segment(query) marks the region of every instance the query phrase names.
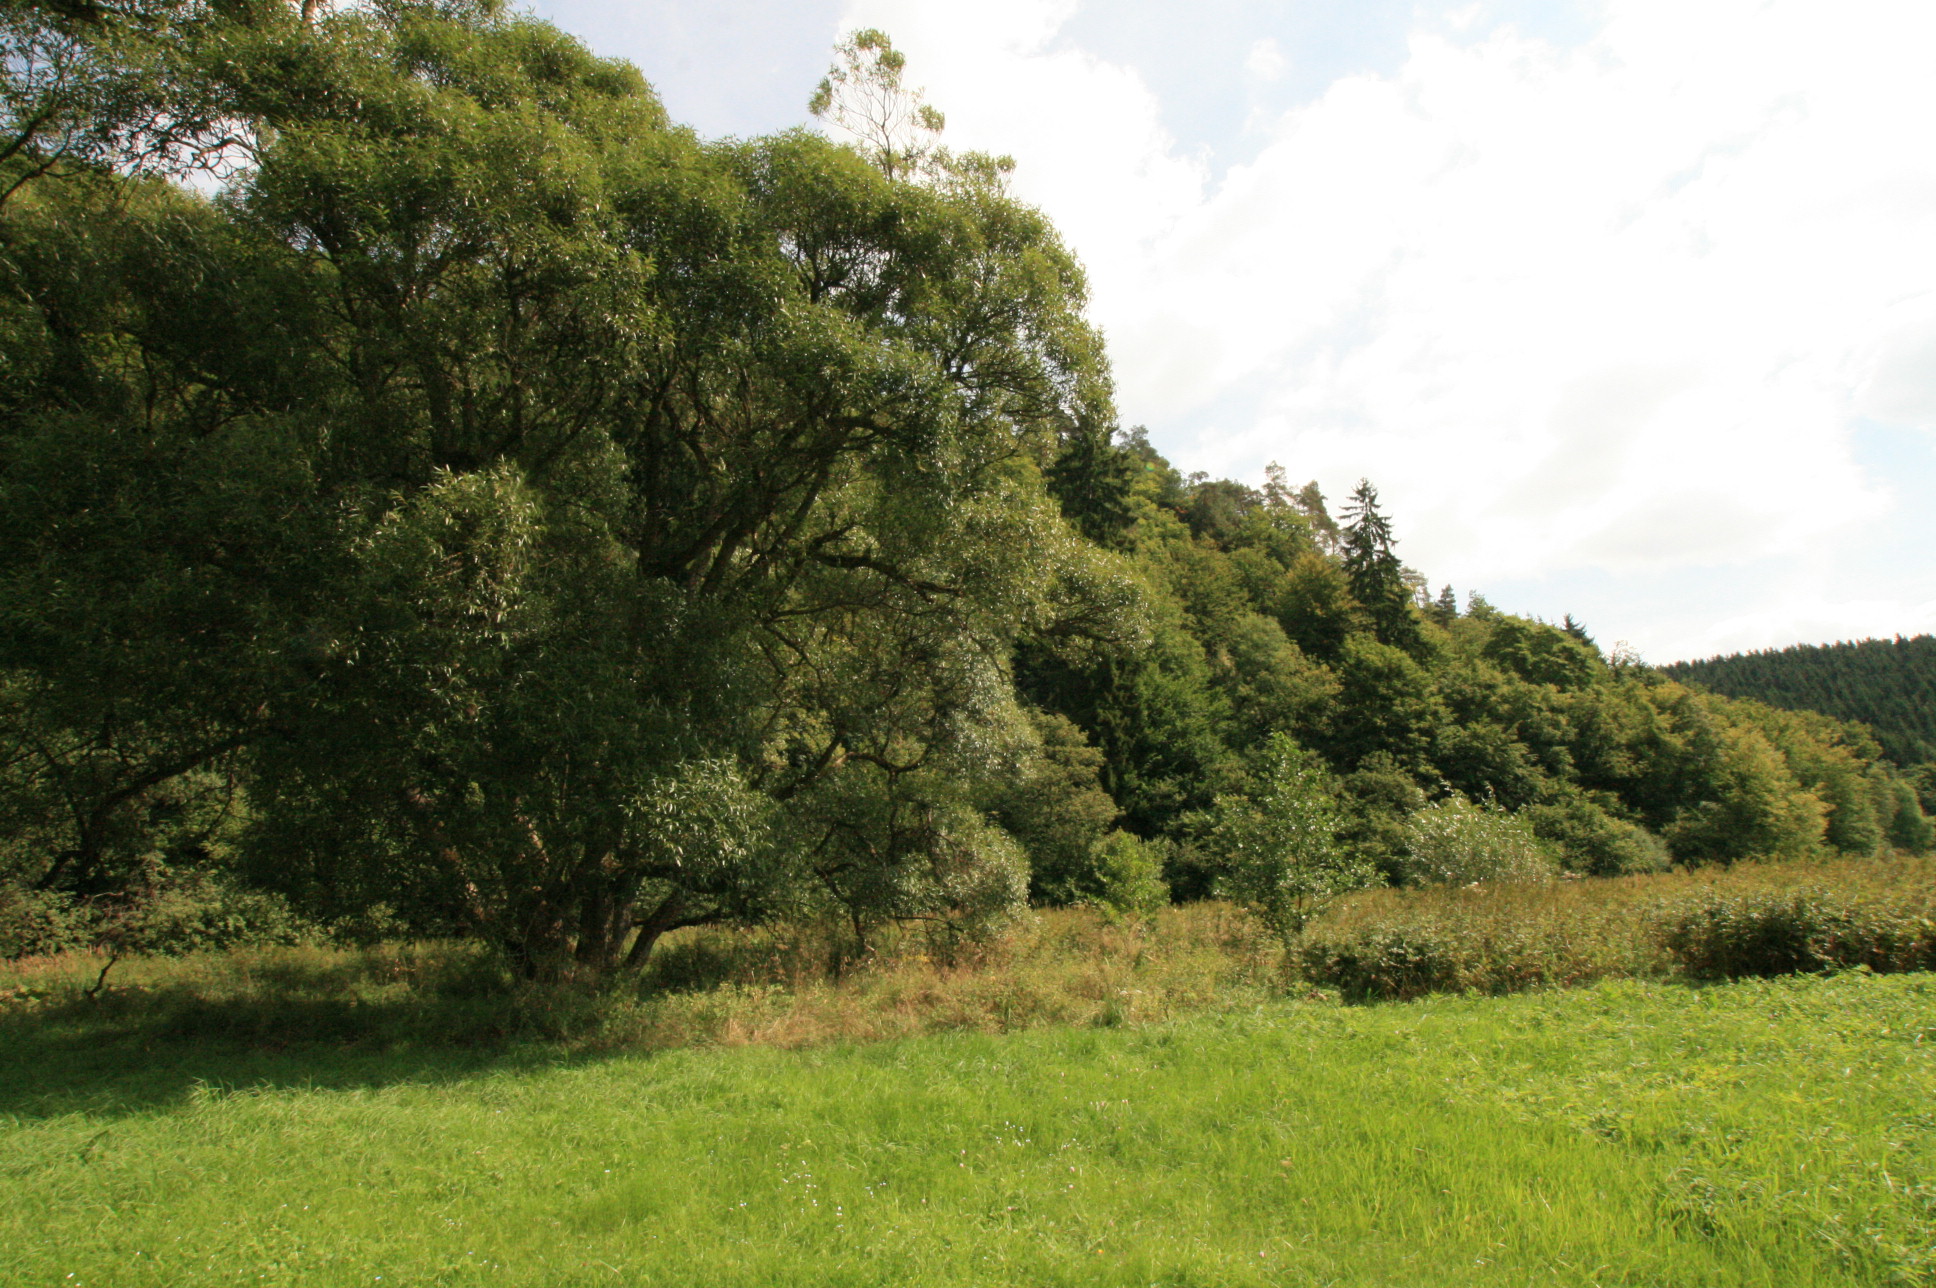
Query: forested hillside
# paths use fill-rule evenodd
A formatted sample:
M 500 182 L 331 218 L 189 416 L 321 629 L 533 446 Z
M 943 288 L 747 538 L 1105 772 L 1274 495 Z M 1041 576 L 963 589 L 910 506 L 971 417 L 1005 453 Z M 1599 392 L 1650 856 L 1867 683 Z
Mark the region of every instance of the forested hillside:
M 1921 635 L 1748 652 L 1673 664 L 1660 668 L 1672 678 L 1727 696 L 1752 699 L 1791 710 L 1810 710 L 1869 725 L 1886 754 L 1900 766 L 1936 761 L 1936 636 Z
M 1260 487 L 1177 472 L 1139 432 L 1120 428 L 1078 261 L 1043 215 L 1008 195 L 1003 158 L 948 152 L 900 83 L 900 58 L 872 32 L 851 41 L 815 108 L 861 126 L 861 147 L 806 132 L 708 142 L 670 120 L 636 71 L 487 0 L 396 0 L 333 10 L 272 0 L 31 0 L 5 9 L 6 127 L 0 189 L 0 885 L 17 952 L 72 932 L 126 945 L 276 926 L 484 938 L 529 976 L 636 969 L 673 928 L 811 918 L 848 927 L 856 946 L 889 921 L 974 935 L 1036 902 L 1238 898 L 1288 932 L 1334 892 L 1376 882 L 1447 882 L 1929 846 L 1926 805 L 1865 734 L 1830 717 L 1706 694 L 1599 650 L 1587 634 L 1424 591 L 1367 482 L 1337 509 L 1278 469 Z

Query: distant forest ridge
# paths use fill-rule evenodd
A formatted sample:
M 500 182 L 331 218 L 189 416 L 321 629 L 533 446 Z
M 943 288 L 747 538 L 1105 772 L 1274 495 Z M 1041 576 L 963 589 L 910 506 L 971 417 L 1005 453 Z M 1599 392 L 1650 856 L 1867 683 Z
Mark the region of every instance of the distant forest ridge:
M 1728 697 L 1753 699 L 1785 709 L 1810 710 L 1871 725 L 1888 757 L 1902 766 L 1936 760 L 1936 636 L 1926 635 L 1809 645 L 1720 656 L 1659 667 L 1666 675 Z

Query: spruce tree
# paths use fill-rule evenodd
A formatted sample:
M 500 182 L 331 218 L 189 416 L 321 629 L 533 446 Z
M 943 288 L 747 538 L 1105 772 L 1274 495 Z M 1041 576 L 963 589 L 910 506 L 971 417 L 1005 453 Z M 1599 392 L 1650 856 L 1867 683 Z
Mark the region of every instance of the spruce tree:
M 1403 567 L 1394 552 L 1394 540 L 1389 521 L 1379 510 L 1376 487 L 1361 479 L 1344 511 L 1345 522 L 1342 533 L 1343 561 L 1353 594 L 1363 608 L 1379 641 L 1418 656 L 1424 644 L 1412 606 L 1412 593 L 1405 580 Z

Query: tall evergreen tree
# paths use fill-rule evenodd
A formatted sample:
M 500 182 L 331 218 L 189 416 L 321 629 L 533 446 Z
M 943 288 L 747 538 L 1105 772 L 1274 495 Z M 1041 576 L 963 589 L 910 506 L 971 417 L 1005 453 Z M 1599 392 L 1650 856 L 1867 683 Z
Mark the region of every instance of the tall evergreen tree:
M 1130 501 L 1139 467 L 1129 452 L 1116 444 L 1113 432 L 1104 425 L 1091 423 L 1078 425 L 1064 440 L 1061 453 L 1047 471 L 1048 488 L 1060 504 L 1063 514 L 1084 536 L 1105 546 L 1121 546 L 1134 519 Z
M 1394 551 L 1394 539 L 1389 521 L 1379 509 L 1377 489 L 1367 480 L 1360 481 L 1345 509 L 1342 536 L 1342 556 L 1352 593 L 1364 610 L 1379 641 L 1417 656 L 1425 645 L 1412 606 L 1413 596 L 1402 566 Z

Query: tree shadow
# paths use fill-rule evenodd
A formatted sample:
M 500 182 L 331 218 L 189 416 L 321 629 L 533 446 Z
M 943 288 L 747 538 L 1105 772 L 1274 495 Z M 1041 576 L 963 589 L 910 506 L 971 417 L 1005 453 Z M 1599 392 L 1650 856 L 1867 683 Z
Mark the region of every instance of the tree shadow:
M 527 989 L 422 985 L 372 995 L 355 971 L 332 967 L 289 969 L 246 993 L 224 995 L 187 983 L 110 988 L 91 998 L 75 988 L 24 1006 L 0 1006 L 0 1117 L 40 1120 L 71 1114 L 117 1117 L 187 1105 L 202 1094 L 251 1088 L 374 1089 L 405 1083 L 448 1084 L 489 1074 L 542 1070 L 603 1060 L 625 1053 L 597 1041 L 605 998 L 585 988 Z

